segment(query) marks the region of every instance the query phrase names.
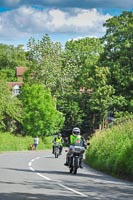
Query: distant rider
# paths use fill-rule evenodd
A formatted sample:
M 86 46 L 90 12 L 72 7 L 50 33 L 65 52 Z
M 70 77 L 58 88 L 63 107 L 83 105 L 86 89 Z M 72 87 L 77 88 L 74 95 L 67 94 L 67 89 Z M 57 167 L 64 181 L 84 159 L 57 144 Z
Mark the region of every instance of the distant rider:
M 69 142 L 68 140 L 69 146 L 72 145 L 77 146 L 81 146 L 86 148 L 86 142 L 84 138 L 80 135 L 80 129 L 78 127 L 74 127 L 76 128 L 73 128 L 72 133 L 69 138 Z M 68 166 L 68 161 L 71 153 L 70 150 L 70 146 L 67 154 L 66 157 L 66 162 L 63 164 L 66 166 Z M 82 163 L 84 150 L 83 152 L 80 159 L 80 168 L 83 168 Z
M 52 153 L 54 153 L 54 144 L 57 143 L 59 144 L 59 154 L 62 154 L 63 145 L 64 141 L 62 137 L 61 133 L 58 133 L 56 137 L 54 138 L 53 143 L 53 149 Z

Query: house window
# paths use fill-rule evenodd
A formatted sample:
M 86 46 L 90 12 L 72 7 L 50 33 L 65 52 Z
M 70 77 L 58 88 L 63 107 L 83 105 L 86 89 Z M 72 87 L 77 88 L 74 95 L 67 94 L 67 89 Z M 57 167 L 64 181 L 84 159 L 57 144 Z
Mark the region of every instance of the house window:
M 15 85 L 13 88 L 13 92 L 16 96 L 17 95 L 20 93 L 20 89 L 19 85 Z

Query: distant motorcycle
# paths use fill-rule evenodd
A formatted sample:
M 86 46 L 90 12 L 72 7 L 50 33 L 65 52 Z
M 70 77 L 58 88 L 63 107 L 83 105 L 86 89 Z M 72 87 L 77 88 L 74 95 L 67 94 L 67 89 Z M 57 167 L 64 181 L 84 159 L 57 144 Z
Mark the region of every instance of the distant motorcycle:
M 55 158 L 58 158 L 60 154 L 60 147 L 59 143 L 56 143 L 55 141 L 54 146 L 54 152 Z
M 85 150 L 85 147 L 77 146 L 72 146 L 72 145 L 68 148 L 70 148 L 70 154 L 68 160 L 68 165 L 70 173 L 76 174 L 78 169 L 79 168 L 81 163 L 80 163 L 83 157 L 83 154 Z

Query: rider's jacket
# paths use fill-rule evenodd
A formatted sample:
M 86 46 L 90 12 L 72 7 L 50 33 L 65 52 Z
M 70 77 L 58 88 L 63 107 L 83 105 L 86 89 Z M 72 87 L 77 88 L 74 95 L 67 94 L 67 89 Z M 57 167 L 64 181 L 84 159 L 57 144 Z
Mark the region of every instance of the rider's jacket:
M 61 137 L 59 138 L 57 137 L 53 140 L 56 142 L 60 144 L 61 146 L 63 142 L 63 138 Z
M 70 145 L 76 145 L 81 146 L 81 135 L 76 135 L 78 136 L 74 135 L 70 135 Z
M 87 144 L 86 146 L 86 142 L 84 138 L 82 137 L 84 136 L 78 135 L 79 136 L 74 135 L 70 135 L 69 141 L 69 145 L 73 145 L 85 147 L 86 148 Z

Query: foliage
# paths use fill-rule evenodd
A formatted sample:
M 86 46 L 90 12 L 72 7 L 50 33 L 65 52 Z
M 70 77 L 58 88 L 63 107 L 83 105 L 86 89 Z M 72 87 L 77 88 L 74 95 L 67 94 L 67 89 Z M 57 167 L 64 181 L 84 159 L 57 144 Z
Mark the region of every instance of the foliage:
M 69 129 L 76 125 L 80 126 L 83 131 L 87 133 L 98 128 L 101 123 L 106 119 L 110 111 L 114 113 L 115 117 L 121 115 L 121 113 L 126 112 L 133 113 L 133 102 L 132 98 L 133 94 L 133 82 L 132 53 L 133 39 L 132 41 L 133 23 L 133 16 L 132 12 L 123 12 L 120 16 L 116 16 L 107 20 L 104 25 L 106 28 L 106 33 L 103 38 L 89 38 L 87 37 L 82 39 L 67 41 L 64 50 L 59 42 L 52 42 L 48 34 L 44 35 L 41 40 L 36 41 L 34 38 L 30 38 L 28 44 L 28 51 L 25 52 L 21 44 L 17 47 L 0 44 L 0 72 L 6 81 L 15 81 L 15 67 L 19 65 L 29 66 L 27 71 L 25 74 L 24 82 L 30 85 L 35 84 L 42 84 L 51 94 L 56 100 L 56 104 L 58 111 L 61 111 L 65 117 L 64 125 L 63 129 Z M 39 122 L 39 126 L 41 127 L 43 123 Z M 8 117 L 4 118 L 9 122 Z M 48 132 L 47 127 L 45 132 Z M 1 116 L 3 120 L 3 113 Z
M 79 94 L 80 87 L 84 85 L 84 87 L 88 88 L 91 86 L 88 76 L 91 77 L 91 73 L 93 73 L 93 67 L 97 62 L 101 53 L 103 48 L 99 39 L 93 38 L 87 38 L 75 41 L 71 41 L 67 42 L 65 47 L 64 54 L 61 49 L 58 43 L 53 43 L 50 39 L 48 35 L 45 35 L 41 40 L 37 42 L 32 38 L 30 39 L 28 44 L 29 50 L 28 55 L 29 53 L 29 58 L 33 64 L 30 69 L 31 78 L 33 78 L 29 81 L 34 83 L 39 82 L 45 85 L 55 96 L 57 100 L 57 105 L 59 110 L 63 107 L 62 111 L 66 117 L 65 124 L 64 128 L 72 127 L 75 124 L 81 126 L 82 122 L 87 119 L 84 117 L 89 113 L 83 114 L 85 111 L 80 101 L 84 102 L 84 96 Z
M 103 48 L 100 39 L 96 38 L 89 38 L 85 37 L 87 38 L 77 40 L 73 40 L 66 42 L 65 48 L 64 59 L 64 67 L 70 68 L 70 76 L 72 76 L 73 86 L 77 91 L 78 89 L 79 91 L 80 87 L 85 87 L 85 89 L 87 89 L 91 87 L 89 79 L 92 75 L 93 69 L 97 63 L 100 57 L 100 55 L 103 51 Z
M 65 110 L 66 116 L 70 116 L 69 113 L 73 115 L 70 117 L 76 120 L 70 120 L 81 127 L 84 132 L 86 128 L 87 130 L 91 127 L 93 116 L 92 118 L 93 113 L 90 109 L 89 98 L 90 100 L 91 96 L 88 91 L 88 89 L 93 90 L 95 81 L 95 76 L 93 76 L 95 73 L 95 68 L 100 57 L 100 55 L 103 51 L 103 48 L 100 39 L 96 38 L 83 38 L 85 39 L 74 40 L 68 41 L 65 46 L 63 67 L 64 66 L 69 72 L 69 90 L 67 91 L 68 97 L 66 95 L 66 99 L 64 99 L 65 102 L 65 106 L 67 103 L 67 109 Z M 69 111 L 74 109 L 73 105 L 77 104 L 77 108 L 73 114 Z M 80 93 L 80 88 L 84 89 L 83 93 Z M 70 95 L 71 97 L 71 102 L 69 105 L 68 99 L 70 99 Z M 67 126 L 69 123 L 66 122 Z M 78 124 L 78 120 L 80 120 L 79 122 Z
M 17 81 L 16 76 L 16 67 L 19 66 L 28 66 L 28 62 L 26 58 L 26 52 L 24 50 L 23 45 L 19 45 L 16 47 L 15 47 L 12 45 L 0 44 L 0 74 L 2 74 L 6 76 L 8 81 Z
M 93 91 L 95 92 L 93 92 L 89 101 L 89 105 L 91 110 L 95 113 L 99 113 L 99 121 L 98 119 L 99 123 L 103 122 L 101 121 L 106 118 L 108 114 L 109 109 L 110 111 L 110 106 L 112 105 L 113 99 L 112 97 L 113 93 L 113 88 L 111 86 L 105 85 L 105 86 L 98 88 L 96 88 L 98 89 Z
M 67 129 L 71 129 L 75 126 L 81 127 L 81 126 L 83 122 L 83 118 L 84 114 L 79 104 L 80 99 L 81 95 L 78 91 L 78 93 L 68 92 L 70 93 L 65 93 L 65 94 L 59 97 L 58 98 L 57 106 L 58 110 L 60 110 L 63 114 L 64 112 L 65 119 L 66 119 L 64 123 L 64 127 L 63 128 Z
M 47 89 L 49 89 L 52 93 L 53 95 L 59 92 L 57 91 L 60 90 L 60 87 L 63 87 L 62 74 L 61 69 L 62 71 L 62 53 L 61 44 L 58 42 L 55 43 L 51 41 L 50 37 L 46 34 L 47 35 L 43 36 L 41 40 L 35 41 L 35 39 L 31 37 L 28 43 L 28 56 L 29 60 L 31 63 L 30 71 L 31 77 L 30 81 L 34 82 L 35 83 L 41 83 L 45 85 Z M 61 84 L 62 82 L 62 86 Z
M 53 134 L 60 130 L 63 124 L 64 120 L 62 113 L 56 110 L 56 104 L 49 91 L 45 89 L 44 85 L 42 84 L 36 84 L 28 85 L 30 84 L 25 84 L 22 89 L 22 93 L 20 97 L 23 103 L 24 110 L 23 121 L 23 127 L 26 134 L 32 135 L 32 136 L 37 134 L 42 137 Z
M 109 66 L 111 75 L 108 81 L 115 89 L 115 95 L 118 96 L 122 96 L 128 101 L 128 105 L 131 104 L 133 93 L 133 64 L 132 66 L 133 60 L 132 54 L 133 50 L 133 34 L 132 36 L 133 30 L 133 13 L 131 12 L 124 12 L 119 16 L 115 16 L 109 19 L 108 19 L 104 25 L 106 28 L 106 33 L 104 37 L 102 38 L 104 46 L 104 52 L 102 56 L 101 55 L 100 64 L 103 66 Z M 132 112 L 131 107 L 127 107 L 127 103 L 123 108 L 123 110 L 125 109 Z
M 108 84 L 108 77 L 110 76 L 110 72 L 108 67 L 101 67 L 95 66 L 92 72 L 92 70 L 91 69 L 92 74 L 93 75 L 89 77 L 89 81 L 92 89 L 92 94 L 91 92 L 90 98 L 88 102 L 88 106 L 90 107 L 90 111 L 96 115 L 94 116 L 97 116 L 95 120 L 96 120 L 100 123 L 99 124 L 103 121 L 102 120 L 106 118 L 111 106 L 113 102 L 113 95 L 115 91 L 113 87 L 112 86 Z
M 9 151 L 16 151 L 29 150 L 30 143 L 31 144 L 33 144 L 33 137 L 29 136 L 26 136 L 24 137 L 20 135 L 14 136 L 16 135 L 11 134 L 8 132 L 0 132 L 0 139 L 1 143 L 0 148 L 0 152 Z M 37 148 L 37 150 L 42 150 L 51 148 L 52 146 L 51 142 L 52 140 L 51 136 L 47 137 L 46 137 L 44 142 L 40 137 L 39 140 L 39 144 Z
M 114 124 L 117 125 L 124 123 L 128 120 L 133 120 L 133 113 L 130 113 L 126 111 L 124 112 L 115 112 L 115 120 Z
M 15 131 L 17 127 L 17 123 L 19 122 L 20 124 L 22 121 L 22 105 L 20 100 L 15 96 L 12 93 L 9 89 L 8 83 L 3 80 L 3 77 L 1 77 L 0 82 L 0 129 L 7 130 L 11 132 L 13 132 Z
M 113 128 L 102 131 L 96 132 L 92 137 L 90 140 L 90 145 L 86 153 L 86 161 L 93 167 L 108 173 L 116 176 L 128 178 L 132 180 L 133 180 L 133 161 L 132 157 L 133 153 L 133 122 L 132 120 L 128 120 L 128 121 L 122 124 L 122 123 L 117 126 L 114 126 Z

